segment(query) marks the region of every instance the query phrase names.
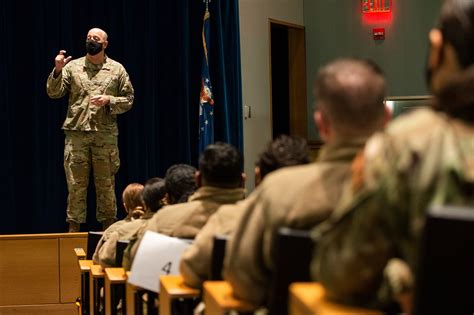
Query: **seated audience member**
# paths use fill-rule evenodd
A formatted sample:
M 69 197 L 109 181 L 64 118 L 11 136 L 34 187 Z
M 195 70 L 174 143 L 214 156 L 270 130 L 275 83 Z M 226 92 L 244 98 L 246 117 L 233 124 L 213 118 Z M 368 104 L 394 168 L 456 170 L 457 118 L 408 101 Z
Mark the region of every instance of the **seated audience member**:
M 432 108 L 418 109 L 401 117 L 388 126 L 384 132 L 376 134 L 368 141 L 364 151 L 354 162 L 352 178 L 347 184 L 347 192 L 331 218 L 324 224 L 317 227 L 314 232 L 317 250 L 312 266 L 312 272 L 324 285 L 330 298 L 346 303 L 379 306 L 385 303 L 384 289 L 388 286 L 397 290 L 388 295 L 406 299 L 410 289 L 410 278 L 386 269 L 387 262 L 396 257 L 405 261 L 416 274 L 417 254 L 428 206 L 447 204 L 474 206 L 474 30 L 474 0 L 446 0 L 443 5 L 438 27 L 431 30 L 429 34 L 430 48 L 427 63 L 427 83 L 435 98 Z M 407 279 L 406 285 L 391 285 L 393 281 L 400 281 L 399 277 Z
M 213 239 L 214 235 L 228 235 L 232 233 L 244 208 L 241 204 L 243 201 L 233 205 L 224 205 L 219 208 L 216 213 L 211 216 L 206 224 L 197 235 L 194 242 L 183 254 L 180 264 L 180 271 L 184 278 L 186 284 L 197 288 L 201 287 L 203 281 L 208 280 L 210 275 L 213 243 Z M 257 186 L 267 174 L 277 169 L 288 166 L 306 164 L 310 162 L 309 149 L 305 140 L 298 138 L 285 135 L 281 135 L 269 143 L 265 151 L 261 153 L 255 168 L 255 185 Z
M 244 187 L 245 177 L 243 173 L 243 159 L 241 155 L 232 145 L 220 142 L 207 146 L 202 153 L 199 160 L 199 170 L 196 174 L 196 181 L 199 188 L 194 194 L 190 196 L 187 203 L 173 205 L 167 206 L 152 217 L 140 230 L 136 236 L 137 240 L 126 253 L 127 263 L 123 266 L 129 270 L 134 257 L 138 248 L 141 239 L 146 231 L 152 231 L 174 237 L 185 238 L 194 238 L 199 231 L 206 223 L 209 217 L 216 211 L 219 206 L 226 204 L 233 204 L 245 197 L 245 191 Z
M 142 194 L 144 186 L 138 183 L 132 183 L 127 186 L 124 191 L 122 195 L 123 204 L 126 212 L 128 216 L 123 220 L 119 221 L 115 223 L 104 232 L 105 235 L 107 230 L 111 232 L 115 229 L 111 229 L 112 226 L 119 227 L 125 223 L 141 218 L 144 213 L 144 207 L 142 198 Z
M 196 191 L 197 187 L 195 177 L 196 170 L 193 166 L 185 164 L 177 164 L 168 168 L 165 177 L 165 187 L 167 192 L 167 196 L 168 204 L 173 204 L 187 202 L 190 195 L 191 195 Z
M 268 175 L 262 183 L 249 197 L 226 252 L 224 278 L 229 281 L 237 298 L 261 305 L 267 303 L 271 278 L 274 271 L 274 244 L 279 227 L 287 227 L 299 229 L 309 229 L 322 222 L 329 216 L 337 204 L 342 193 L 342 183 L 350 174 L 351 161 L 363 147 L 367 138 L 377 130 L 382 129 L 389 116 L 384 104 L 385 90 L 385 80 L 379 70 L 372 64 L 365 61 L 350 59 L 341 59 L 324 66 L 319 72 L 314 85 L 314 90 L 317 103 L 317 109 L 314 114 L 314 120 L 325 143 L 320 152 L 317 161 L 308 165 L 283 168 Z
M 104 232 L 101 238 L 98 243 L 95 251 L 93 255 L 93 259 L 95 263 L 98 263 L 98 253 L 100 249 L 107 239 L 109 239 L 110 235 L 111 234 L 125 224 L 134 220 L 141 217 L 143 213 L 143 205 L 142 194 L 144 186 L 138 183 L 134 183 L 127 185 L 122 194 L 122 200 L 124 208 L 128 216 L 124 219 L 114 223 L 108 228 Z
M 165 197 L 166 193 L 164 180 L 160 178 L 152 178 L 147 181 L 144 187 L 140 198 L 143 202 L 145 211 L 141 218 L 124 224 L 102 239 L 102 243 L 99 242 L 93 257 L 94 264 L 99 264 L 104 267 L 111 267 L 115 265 L 116 247 L 117 240 L 129 240 L 144 223 L 165 204 Z

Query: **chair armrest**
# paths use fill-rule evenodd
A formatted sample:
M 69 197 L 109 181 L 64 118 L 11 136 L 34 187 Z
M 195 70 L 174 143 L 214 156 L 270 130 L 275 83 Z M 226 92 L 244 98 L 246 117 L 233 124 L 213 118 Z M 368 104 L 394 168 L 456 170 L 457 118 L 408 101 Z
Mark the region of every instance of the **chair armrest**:
M 258 306 L 252 304 L 241 300 L 236 299 L 233 295 L 231 285 L 226 281 L 207 281 L 203 283 L 204 297 L 204 301 L 206 305 L 206 314 L 226 314 L 228 311 L 233 310 L 241 312 L 252 312 L 258 309 Z
M 105 276 L 104 270 L 103 270 L 102 266 L 98 265 L 91 265 L 90 269 L 92 277 L 93 278 L 104 278 Z
M 182 298 L 192 298 L 199 297 L 201 290 L 193 288 L 186 285 L 182 276 L 180 275 L 167 275 L 165 276 L 160 276 L 160 315 L 171 315 L 171 306 L 172 300 Z
M 103 269 L 100 265 L 91 265 L 90 268 L 90 275 L 89 273 L 90 278 L 89 283 L 90 287 L 89 291 L 90 295 L 90 314 L 98 313 L 99 308 L 100 304 L 100 290 L 102 286 L 101 282 L 103 281 L 105 275 Z
M 106 315 L 112 314 L 112 308 L 116 307 L 115 303 L 116 302 L 112 303 L 113 299 L 112 294 L 112 286 L 120 284 L 125 284 L 127 277 L 124 268 L 120 267 L 116 267 L 114 268 L 105 268 L 104 273 L 105 271 L 105 283 L 104 287 L 105 295 L 105 305 Z
M 332 302 L 326 299 L 324 289 L 320 283 L 312 282 L 308 282 L 304 283 L 294 283 L 290 285 L 289 302 L 290 315 L 317 315 L 344 314 L 350 315 L 353 314 L 382 315 L 383 313 L 379 311 L 343 305 Z
M 80 282 L 81 286 L 80 290 L 81 294 L 80 297 L 80 302 L 79 302 L 81 310 L 90 308 L 89 307 L 89 281 L 90 271 L 91 267 L 93 264 L 92 260 L 78 260 L 78 265 L 80 273 Z
M 76 256 L 78 260 L 82 260 L 86 259 L 86 253 L 83 248 L 74 248 L 74 251 Z
M 137 286 L 136 286 L 132 284 L 127 281 L 126 284 L 126 314 L 129 315 L 135 315 L 135 307 L 136 301 L 135 301 Z M 127 280 L 130 276 L 132 272 L 128 271 L 126 273 Z
M 105 277 L 106 287 L 108 282 L 110 285 L 124 283 L 127 279 L 126 273 L 123 267 L 115 267 L 113 268 L 105 268 Z
M 92 264 L 93 266 L 93 261 L 91 260 L 78 260 L 78 263 L 81 274 L 84 273 L 90 272 L 91 268 Z

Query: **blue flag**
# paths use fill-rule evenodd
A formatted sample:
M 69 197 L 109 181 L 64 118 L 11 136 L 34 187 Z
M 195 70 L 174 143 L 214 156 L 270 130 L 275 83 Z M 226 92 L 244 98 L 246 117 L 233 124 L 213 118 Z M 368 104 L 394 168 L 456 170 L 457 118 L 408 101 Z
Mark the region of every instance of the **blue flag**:
M 207 145 L 214 143 L 214 102 L 209 71 L 209 54 L 210 32 L 210 14 L 208 9 L 206 7 L 206 10 L 203 21 L 202 37 L 203 45 L 202 58 L 201 81 L 200 103 L 199 116 L 199 153 L 201 153 Z

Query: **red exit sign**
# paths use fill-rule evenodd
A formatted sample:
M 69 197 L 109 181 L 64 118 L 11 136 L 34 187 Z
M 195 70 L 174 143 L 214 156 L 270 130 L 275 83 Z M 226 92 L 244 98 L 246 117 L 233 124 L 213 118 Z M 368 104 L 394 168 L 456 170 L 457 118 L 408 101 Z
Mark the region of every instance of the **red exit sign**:
M 364 14 L 380 13 L 387 12 L 391 12 L 391 0 L 362 0 L 362 10 Z
M 363 19 L 366 24 L 383 23 L 390 23 L 392 20 L 392 0 L 361 0 L 361 3 Z

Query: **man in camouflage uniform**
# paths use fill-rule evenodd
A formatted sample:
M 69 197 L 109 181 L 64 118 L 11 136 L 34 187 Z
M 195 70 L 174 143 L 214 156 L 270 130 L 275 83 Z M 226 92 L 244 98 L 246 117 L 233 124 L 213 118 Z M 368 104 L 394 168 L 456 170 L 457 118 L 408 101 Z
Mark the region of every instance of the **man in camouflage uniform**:
M 62 128 L 65 132 L 64 164 L 69 194 L 68 198 L 67 217 L 70 232 L 80 231 L 80 224 L 86 221 L 87 193 L 90 169 L 92 168 L 96 190 L 97 204 L 97 219 L 105 229 L 115 221 L 117 210 L 115 192 L 115 175 L 119 168 L 120 163 L 117 142 L 118 131 L 116 116 L 131 109 L 134 97 L 134 91 L 127 72 L 121 64 L 106 56 L 104 51 L 108 44 L 107 35 L 102 29 L 94 28 L 87 33 L 86 45 L 87 55 L 71 61 L 71 56 L 65 58 L 65 51 L 61 50 L 55 59 L 55 67 L 47 81 L 47 93 L 52 98 L 60 98 L 69 93 L 68 112 Z
M 262 183 L 248 198 L 243 205 L 244 209 L 226 252 L 224 278 L 231 283 L 234 294 L 239 298 L 257 304 L 268 303 L 272 275 L 275 271 L 275 241 L 279 227 L 287 227 L 299 229 L 310 229 L 326 219 L 332 212 L 342 193 L 341 182 L 350 175 L 350 165 L 357 152 L 362 149 L 366 140 L 373 132 L 382 128 L 388 118 L 388 113 L 384 108 L 385 80 L 377 68 L 372 64 L 360 60 L 345 59 L 335 61 L 320 70 L 314 86 L 318 107 L 313 116 L 325 143 L 316 162 L 307 165 L 284 168 L 268 175 Z
M 415 275 L 421 234 L 425 221 L 427 208 L 434 205 L 450 204 L 474 206 L 474 0 L 446 0 L 443 6 L 439 26 L 429 32 L 430 50 L 428 61 L 428 84 L 435 97 L 433 108 L 419 109 L 396 120 L 382 133 L 377 134 L 369 140 L 363 153 L 354 162 L 352 179 L 347 184 L 347 192 L 341 204 L 326 223 L 317 227 L 314 232 L 317 250 L 312 267 L 313 275 L 325 286 L 328 296 L 341 302 L 379 307 L 384 304 L 388 288 L 392 289 L 389 296 L 406 303 L 409 312 L 412 280 L 400 264 L 392 264 L 394 257 L 404 260 Z

